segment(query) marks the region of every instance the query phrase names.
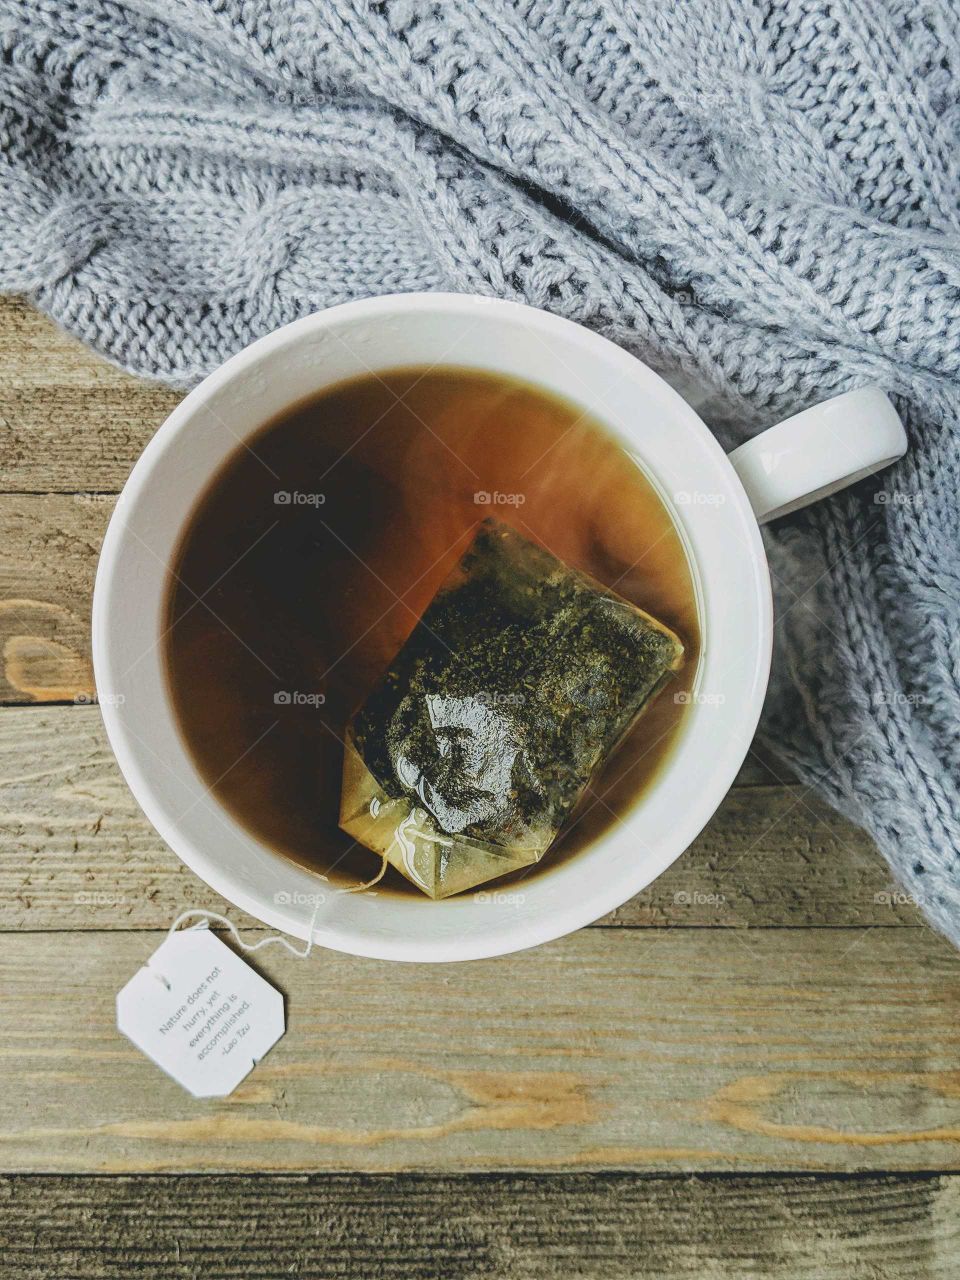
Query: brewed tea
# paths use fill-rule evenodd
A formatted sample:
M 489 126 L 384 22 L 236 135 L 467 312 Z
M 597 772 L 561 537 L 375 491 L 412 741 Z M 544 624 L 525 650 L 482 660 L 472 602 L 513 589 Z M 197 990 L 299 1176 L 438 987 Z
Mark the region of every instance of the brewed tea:
M 378 684 L 488 516 L 658 619 L 684 642 L 681 665 L 586 791 L 546 858 L 514 875 L 539 878 L 592 842 L 644 795 L 678 738 L 699 653 L 697 600 L 690 566 L 670 512 L 636 461 L 602 425 L 580 407 L 526 383 L 486 372 L 450 367 L 398 369 L 353 379 L 290 408 L 236 448 L 200 497 L 184 529 L 171 572 L 163 650 L 177 724 L 205 787 L 251 836 L 346 888 L 372 878 L 381 859 L 339 829 L 340 799 L 347 724 Z M 376 892 L 422 894 L 391 868 Z

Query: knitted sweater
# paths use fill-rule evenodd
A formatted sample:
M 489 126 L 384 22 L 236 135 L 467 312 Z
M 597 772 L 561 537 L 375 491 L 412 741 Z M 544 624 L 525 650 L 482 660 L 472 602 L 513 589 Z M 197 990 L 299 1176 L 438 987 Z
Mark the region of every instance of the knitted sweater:
M 960 6 L 953 0 L 207 0 L 0 0 L 2 155 L 0 289 L 19 292 L 122 367 L 187 388 L 252 339 L 303 314 L 354 297 L 403 290 L 455 289 L 524 300 L 596 328 L 686 388 L 726 447 L 798 409 L 858 384 L 877 382 L 896 399 L 912 449 L 896 468 L 776 525 L 766 533 L 778 604 L 774 677 L 763 730 L 799 777 L 872 833 L 901 881 L 938 927 L 960 944 L 960 100 Z

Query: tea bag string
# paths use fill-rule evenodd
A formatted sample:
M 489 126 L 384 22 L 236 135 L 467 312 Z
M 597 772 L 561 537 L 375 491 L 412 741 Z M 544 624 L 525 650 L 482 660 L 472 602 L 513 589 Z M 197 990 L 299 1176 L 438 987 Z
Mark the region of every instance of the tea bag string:
M 312 952 L 316 921 L 322 902 L 317 901 L 310 919 L 306 944 L 301 950 L 287 938 L 278 934 L 272 934 L 253 943 L 244 942 L 236 926 L 229 918 L 220 913 L 204 909 L 190 908 L 180 913 L 170 926 L 167 936 L 168 941 L 185 921 L 194 917 L 201 917 L 190 929 L 208 927 L 211 921 L 218 922 L 227 929 L 237 946 L 245 953 L 252 953 L 273 944 L 281 945 L 297 959 L 306 959 Z M 387 857 L 383 855 L 380 869 L 374 878 L 364 883 L 335 890 L 336 895 L 361 892 L 371 888 L 383 878 L 388 864 Z M 327 876 L 320 876 L 327 883 Z

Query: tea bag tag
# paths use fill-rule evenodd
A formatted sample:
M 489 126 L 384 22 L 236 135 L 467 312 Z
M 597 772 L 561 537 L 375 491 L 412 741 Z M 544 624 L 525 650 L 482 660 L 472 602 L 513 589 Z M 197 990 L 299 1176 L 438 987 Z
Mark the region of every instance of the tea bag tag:
M 285 1032 L 283 996 L 205 926 L 172 933 L 117 995 L 117 1027 L 147 1056 L 196 1098 L 228 1096 Z

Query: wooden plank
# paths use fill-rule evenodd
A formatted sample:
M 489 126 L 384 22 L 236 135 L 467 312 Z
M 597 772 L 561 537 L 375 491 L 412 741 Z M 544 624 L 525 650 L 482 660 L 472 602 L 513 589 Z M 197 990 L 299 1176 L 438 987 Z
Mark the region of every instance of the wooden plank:
M 0 929 L 108 929 L 163 928 L 188 904 L 223 911 L 227 905 L 189 872 L 161 841 L 140 812 L 115 765 L 96 706 L 8 708 L 0 715 Z M 868 838 L 799 787 L 759 785 L 735 788 L 703 834 L 671 870 L 603 922 L 622 926 L 919 925 L 917 909 L 892 887 L 886 866 Z M 231 917 L 244 928 L 255 922 L 231 910 Z
M 3 656 L 0 702 L 56 702 L 92 695 L 94 689 L 90 653 L 90 608 L 97 556 L 114 499 L 90 495 L 0 495 L 0 544 L 5 550 L 0 566 L 0 646 Z
M 52 1176 L 0 1180 L 0 1277 L 35 1280 L 68 1275 L 79 1280 L 124 1280 L 139 1274 L 182 1280 L 204 1275 L 280 1280 L 295 1275 L 353 1280 L 357 1277 L 388 1277 L 392 1280 L 553 1280 L 638 1280 L 775 1278 L 782 1280 L 954 1280 L 960 1263 L 960 1179 L 954 1176 L 767 1177 L 648 1177 L 576 1174 L 551 1176 L 318 1176 L 90 1178 Z
M 614 1168 L 666 1172 L 709 1170 L 931 1170 L 956 1168 L 960 1138 L 960 1076 L 957 1061 L 960 955 L 929 930 L 590 930 L 509 958 L 447 966 L 389 965 L 322 951 L 301 962 L 275 947 L 257 954 L 258 968 L 287 995 L 288 1033 L 230 1098 L 196 1102 L 115 1031 L 115 994 L 161 942 L 161 933 L 0 934 L 4 995 L 0 1010 L 0 1172 L 405 1171 L 560 1170 Z
M 118 491 L 149 438 L 180 399 L 182 395 L 124 373 L 97 356 L 21 300 L 0 297 L 0 492 Z

